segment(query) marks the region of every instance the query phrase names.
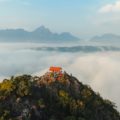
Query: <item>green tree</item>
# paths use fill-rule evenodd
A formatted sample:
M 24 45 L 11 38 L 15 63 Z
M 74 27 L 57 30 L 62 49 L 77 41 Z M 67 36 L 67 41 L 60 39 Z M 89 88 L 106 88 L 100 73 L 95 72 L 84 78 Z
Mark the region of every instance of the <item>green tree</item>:
M 64 119 L 65 120 L 76 120 L 75 116 L 69 116 Z
M 10 111 L 6 110 L 5 110 L 2 116 L 0 116 L 0 120 L 9 120 L 10 116 Z
M 5 80 L 1 83 L 0 84 L 0 99 L 2 99 L 10 95 L 11 92 L 14 91 L 15 87 L 16 88 L 14 84 L 13 85 L 13 81 L 9 80 L 5 79 L 7 80 Z
M 69 94 L 65 91 L 64 90 L 60 90 L 59 93 L 59 100 L 61 104 L 62 104 L 65 108 L 66 104 L 67 106 L 70 100 Z
M 23 76 L 16 77 L 14 80 L 14 83 L 16 87 L 16 92 L 19 96 L 23 97 L 24 96 L 31 95 L 31 91 L 32 83 L 31 81 L 32 77 L 27 75 L 23 75 Z

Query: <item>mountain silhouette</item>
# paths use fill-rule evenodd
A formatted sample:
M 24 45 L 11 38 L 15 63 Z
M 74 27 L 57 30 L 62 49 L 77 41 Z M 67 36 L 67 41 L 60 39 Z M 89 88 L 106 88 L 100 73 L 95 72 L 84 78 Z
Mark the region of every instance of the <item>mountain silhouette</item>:
M 118 42 L 120 43 L 120 36 L 119 35 L 111 34 L 104 34 L 100 36 L 97 36 L 93 37 L 90 41 L 104 43 L 108 43 L 113 42 L 111 43 Z
M 76 37 L 69 33 L 65 32 L 60 34 L 51 32 L 49 29 L 43 26 L 40 27 L 31 32 L 27 31 L 26 31 L 23 29 L 12 29 L 0 30 L 0 42 L 53 42 L 51 41 L 56 42 L 68 42 L 76 40 L 75 41 L 79 40 L 80 39 Z

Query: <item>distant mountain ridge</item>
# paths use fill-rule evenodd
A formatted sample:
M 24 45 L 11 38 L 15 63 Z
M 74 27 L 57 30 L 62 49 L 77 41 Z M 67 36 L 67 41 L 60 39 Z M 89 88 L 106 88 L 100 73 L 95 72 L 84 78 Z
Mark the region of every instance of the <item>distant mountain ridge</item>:
M 23 29 L 10 29 L 0 30 L 0 42 L 46 42 L 57 41 L 55 42 L 59 41 L 63 41 L 66 42 L 74 40 L 78 40 L 80 39 L 74 36 L 70 33 L 68 32 L 64 32 L 60 34 L 51 32 L 49 29 L 43 26 L 40 27 L 31 32 L 27 31 Z
M 96 52 L 107 51 L 105 52 L 110 51 L 120 51 L 120 47 L 110 46 L 86 46 L 88 45 L 84 46 L 80 45 L 82 46 L 78 46 L 64 47 L 42 47 L 30 48 L 31 50 L 42 51 L 49 51 L 50 53 L 50 51 L 65 52 L 73 53 L 78 52 L 83 52 L 87 53 Z
M 89 41 L 98 42 L 120 42 L 120 36 L 119 35 L 111 34 L 104 34 L 100 36 L 96 36 L 94 37 Z

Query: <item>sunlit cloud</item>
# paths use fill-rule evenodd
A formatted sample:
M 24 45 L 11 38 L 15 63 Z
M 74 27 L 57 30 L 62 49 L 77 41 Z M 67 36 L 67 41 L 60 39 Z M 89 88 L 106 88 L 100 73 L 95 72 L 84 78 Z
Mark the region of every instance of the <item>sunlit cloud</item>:
M 113 4 L 108 4 L 104 6 L 101 8 L 100 8 L 99 12 L 102 13 L 116 12 L 120 12 L 120 1 L 117 1 Z

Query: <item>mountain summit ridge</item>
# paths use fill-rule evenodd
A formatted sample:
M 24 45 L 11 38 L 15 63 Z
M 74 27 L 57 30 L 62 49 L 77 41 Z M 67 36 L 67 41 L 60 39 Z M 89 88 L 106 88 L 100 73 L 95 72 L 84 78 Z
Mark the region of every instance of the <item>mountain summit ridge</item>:
M 59 73 L 55 77 L 53 72 L 47 72 L 42 76 L 38 77 L 37 75 L 33 77 L 29 75 L 24 75 L 15 77 L 11 77 L 11 79 L 6 79 L 1 83 L 0 84 L 0 120 L 11 120 L 9 119 L 16 120 L 69 120 L 120 120 L 120 115 L 118 111 L 116 110 L 115 106 L 112 102 L 108 100 L 104 100 L 101 96 L 93 91 L 89 86 L 85 85 L 78 80 L 78 79 L 71 75 L 65 72 Z M 54 68 L 51 69 L 54 71 Z
M 44 26 L 41 26 L 39 27 L 34 30 L 30 32 L 23 29 L 8 29 L 0 30 L 0 42 L 58 42 L 56 41 L 63 42 L 68 42 L 72 41 L 76 40 L 75 41 L 79 40 L 79 38 L 72 35 L 71 33 L 67 32 L 59 33 L 61 34 L 51 32 L 49 29 Z
M 120 44 L 120 35 L 118 35 L 110 33 L 107 33 L 100 36 L 96 36 L 94 37 L 89 41 L 93 42 L 104 43 L 115 42 L 119 42 Z

